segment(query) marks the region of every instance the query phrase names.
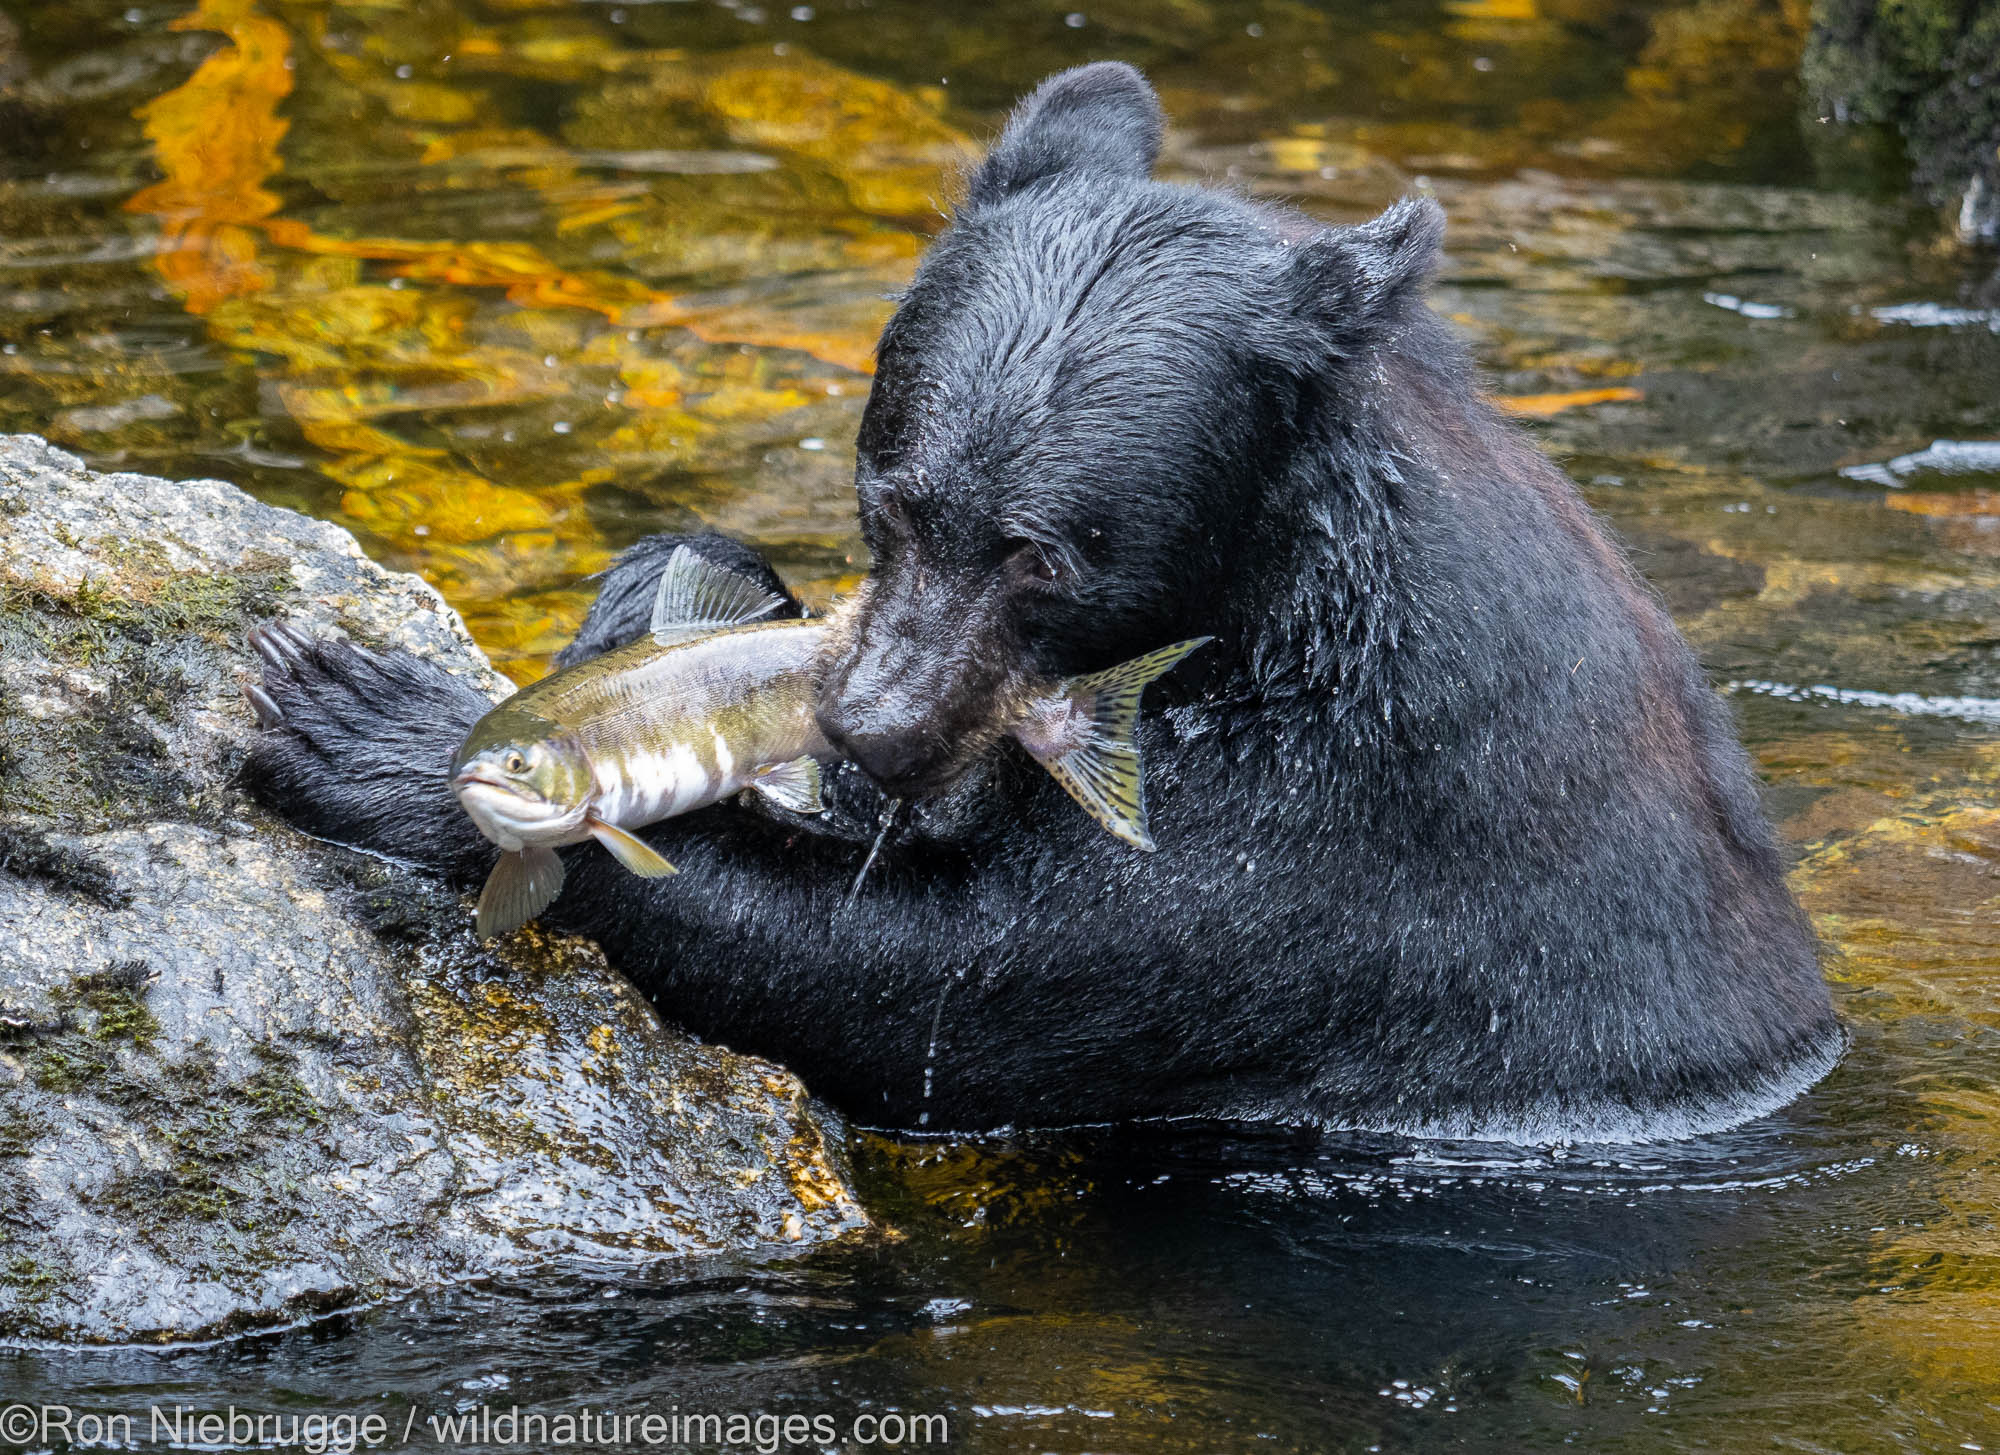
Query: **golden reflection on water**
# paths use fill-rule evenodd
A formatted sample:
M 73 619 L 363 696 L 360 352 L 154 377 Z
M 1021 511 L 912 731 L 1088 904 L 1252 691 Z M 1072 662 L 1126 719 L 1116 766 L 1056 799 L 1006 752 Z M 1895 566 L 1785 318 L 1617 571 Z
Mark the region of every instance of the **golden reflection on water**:
M 506 40 L 446 9 L 390 17 L 361 8 L 343 14 L 349 39 L 332 38 L 328 6 L 278 6 L 276 19 L 249 0 L 207 0 L 173 25 L 228 38 L 184 83 L 138 109 L 163 178 L 125 203 L 161 221 L 152 265 L 219 346 L 257 363 L 259 386 L 319 454 L 319 469 L 341 487 L 337 513 L 444 588 L 503 666 L 524 678 L 573 630 L 588 594 L 565 584 L 605 566 L 610 552 L 584 501 L 590 488 L 730 452 L 751 426 L 777 427 L 819 401 L 862 395 L 889 290 L 905 276 L 936 213 L 941 178 L 972 155 L 964 138 L 935 113 L 939 98 L 916 96 L 808 57 L 745 52 L 693 66 L 679 52 L 617 48 L 595 27 L 531 26 Z M 541 225 L 573 255 L 623 257 L 636 246 L 669 247 L 688 222 L 648 183 L 589 181 L 586 158 L 611 154 L 623 168 L 726 178 L 767 170 L 772 154 L 805 160 L 843 192 L 835 226 L 788 239 L 753 213 L 735 247 L 753 254 L 788 245 L 787 266 L 846 270 L 865 280 L 835 309 L 786 308 L 724 298 L 691 301 L 614 266 L 565 266 L 532 241 L 351 235 L 284 215 L 274 190 L 294 82 L 384 106 L 416 153 L 414 189 L 447 191 L 473 175 L 533 194 Z M 477 89 L 408 80 L 404 52 L 443 56 L 477 71 L 508 57 L 535 74 L 603 75 L 604 91 L 577 109 L 568 146 L 529 128 L 477 126 L 484 99 Z M 417 420 L 523 407 L 545 405 L 552 436 L 577 436 L 554 476 L 498 480 Z M 650 143 L 696 118 L 740 150 L 664 151 Z M 826 550 L 851 546 L 846 529 L 816 532 Z M 843 585 L 851 571 L 806 586 Z
M 172 23 L 175 30 L 220 30 L 231 43 L 201 64 L 187 83 L 138 109 L 166 180 L 141 190 L 125 203 L 129 210 L 159 217 L 162 225 L 154 265 L 192 313 L 207 314 L 222 300 L 268 288 L 272 278 L 257 262 L 254 226 L 276 213 L 281 201 L 262 185 L 279 167 L 278 147 L 287 128 L 277 115 L 278 104 L 292 91 L 290 39 L 284 27 L 258 14 L 248 0 L 206 0 L 198 9 Z

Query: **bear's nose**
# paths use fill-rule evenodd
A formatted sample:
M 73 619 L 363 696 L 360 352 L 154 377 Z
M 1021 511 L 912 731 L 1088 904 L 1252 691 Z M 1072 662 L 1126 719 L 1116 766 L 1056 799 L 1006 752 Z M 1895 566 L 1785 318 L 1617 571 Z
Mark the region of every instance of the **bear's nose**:
M 857 721 L 843 703 L 824 705 L 815 713 L 822 735 L 845 757 L 856 764 L 885 791 L 913 792 L 920 788 L 930 765 L 922 737 L 913 732 L 882 730 Z
M 920 788 L 928 765 L 920 748 L 907 737 L 896 735 L 862 734 L 848 738 L 845 749 L 851 759 L 885 790 L 912 793 Z

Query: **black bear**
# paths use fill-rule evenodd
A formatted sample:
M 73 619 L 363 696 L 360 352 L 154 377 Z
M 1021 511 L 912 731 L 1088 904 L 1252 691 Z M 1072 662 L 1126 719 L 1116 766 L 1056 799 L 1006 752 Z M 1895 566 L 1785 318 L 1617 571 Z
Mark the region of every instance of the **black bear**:
M 1842 1043 L 1809 929 L 1794 902 L 1732 723 L 1667 614 L 1554 466 L 1481 401 L 1465 349 L 1422 298 L 1442 241 L 1440 209 L 1409 199 L 1362 226 L 1330 227 L 1221 192 L 1151 180 L 1163 118 L 1142 76 L 1108 62 L 1053 76 L 1020 106 L 887 325 L 858 442 L 859 518 L 874 563 L 825 678 L 819 717 L 856 764 L 831 775 L 828 812 L 810 820 L 722 805 L 646 831 L 680 876 L 641 882 L 592 847 L 568 852 L 569 888 L 547 918 L 593 935 L 671 1021 L 786 1064 L 863 1124 L 956 1131 L 1187 1115 L 1516 1140 L 1660 1138 L 1722 1126 L 1775 1108 L 1829 1068 Z M 331 643 L 274 652 L 265 687 L 281 718 L 254 746 L 252 781 L 300 824 L 427 863 L 474 886 L 493 860 L 445 784 L 454 744 L 487 703 L 432 667 Z M 1216 640 L 1150 693 L 1142 735 L 1158 853 L 1141 854 L 1105 835 L 1009 740 L 998 713 L 1020 684 L 1086 672 L 1200 634 Z M 671 538 L 636 545 L 610 573 L 569 660 L 638 636 Z M 856 899 L 847 893 L 890 796 L 913 803 Z M 710 536 L 697 549 L 776 584 L 758 557 Z

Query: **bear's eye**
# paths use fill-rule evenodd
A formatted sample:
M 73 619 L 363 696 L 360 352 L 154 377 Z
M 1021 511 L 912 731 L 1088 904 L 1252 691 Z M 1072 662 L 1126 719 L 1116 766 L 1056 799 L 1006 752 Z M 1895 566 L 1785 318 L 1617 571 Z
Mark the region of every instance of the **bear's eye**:
M 908 516 L 906 507 L 900 496 L 892 491 L 884 491 L 877 499 L 875 507 L 876 516 L 881 524 L 900 534 L 908 534 Z
M 1010 557 L 1010 564 L 1017 574 L 1044 584 L 1052 584 L 1059 580 L 1062 574 L 1059 568 L 1038 545 L 1031 542 L 1024 542 L 1019 544 Z

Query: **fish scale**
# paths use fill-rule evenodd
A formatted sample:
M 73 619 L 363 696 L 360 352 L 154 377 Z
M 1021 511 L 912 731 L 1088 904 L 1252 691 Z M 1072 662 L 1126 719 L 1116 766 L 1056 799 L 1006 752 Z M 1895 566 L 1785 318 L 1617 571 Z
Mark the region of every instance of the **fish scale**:
M 771 765 L 832 754 L 812 715 L 812 663 L 823 634 L 817 625 L 790 623 L 743 627 L 663 648 L 640 643 L 634 655 L 649 659 L 634 670 L 608 673 L 594 692 L 576 693 L 564 706 L 579 722 L 578 736 L 593 765 L 600 791 L 601 815 L 626 828 L 656 821 L 744 789 Z M 730 713 L 727 705 L 752 701 L 759 705 Z M 750 633 L 765 634 L 757 644 L 737 640 Z M 790 668 L 772 672 L 774 658 Z

